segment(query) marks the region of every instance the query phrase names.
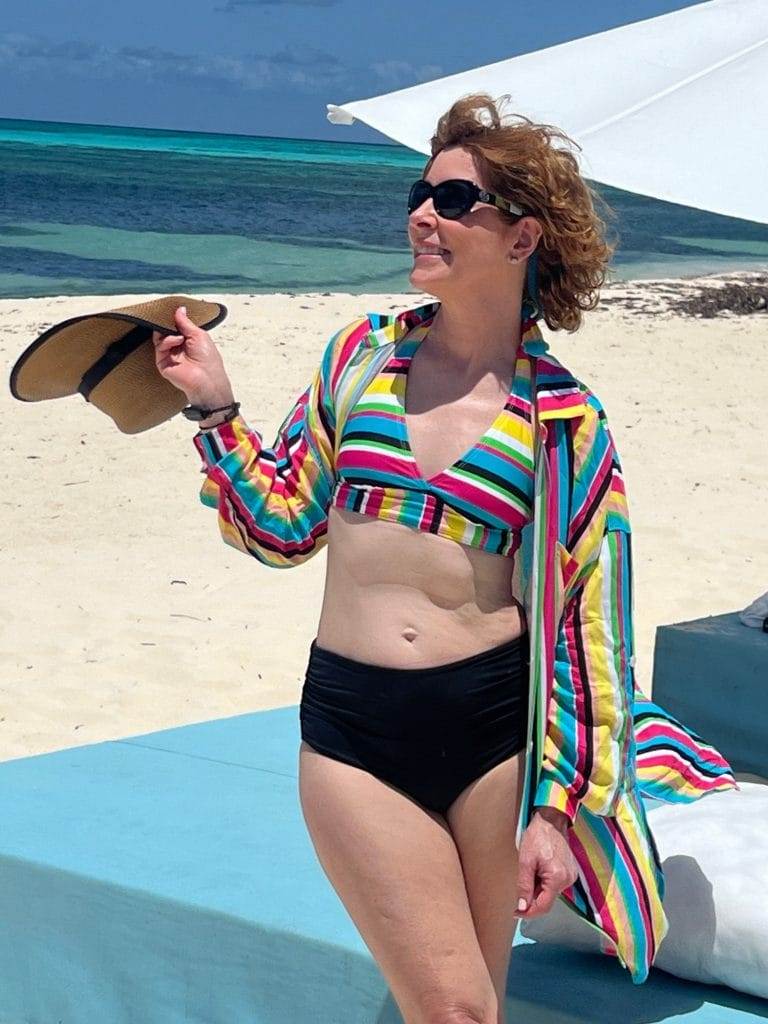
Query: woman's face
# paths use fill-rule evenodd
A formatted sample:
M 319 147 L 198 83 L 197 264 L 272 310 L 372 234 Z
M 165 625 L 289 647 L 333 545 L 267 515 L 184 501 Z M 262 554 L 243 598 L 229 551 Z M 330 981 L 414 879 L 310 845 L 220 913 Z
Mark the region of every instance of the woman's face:
M 458 220 L 445 219 L 437 215 L 431 197 L 409 215 L 408 226 L 409 240 L 414 254 L 409 279 L 414 288 L 441 298 L 486 295 L 495 296 L 510 292 L 511 282 L 516 276 L 522 281 L 527 256 L 535 247 L 541 232 L 538 222 L 530 216 L 512 224 L 505 220 L 500 210 L 490 204 L 477 202 L 470 211 Z M 492 192 L 481 176 L 472 154 L 460 145 L 440 150 L 424 177 L 431 185 L 452 178 L 466 179 Z M 422 247 L 448 250 L 440 255 L 418 255 L 417 250 Z M 518 257 L 518 263 L 509 263 L 510 252 Z

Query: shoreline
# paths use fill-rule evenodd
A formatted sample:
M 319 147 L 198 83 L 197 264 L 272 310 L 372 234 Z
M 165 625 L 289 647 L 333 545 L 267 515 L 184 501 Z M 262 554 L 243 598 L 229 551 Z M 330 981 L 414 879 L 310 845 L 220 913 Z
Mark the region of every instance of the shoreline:
M 4 504 L 7 542 L 0 554 L 0 569 L 9 585 L 1 646 L 5 665 L 0 732 L 0 760 L 151 732 L 157 729 L 299 703 L 306 658 L 322 604 L 325 551 L 292 572 L 276 572 L 223 544 L 214 513 L 199 502 L 200 462 L 191 440 L 196 427 L 179 415 L 143 434 L 127 436 L 78 395 L 41 403 L 21 403 L 12 397 L 7 382 L 17 356 L 45 329 L 70 316 L 145 301 L 150 294 L 0 299 L 5 384 L 1 406 L 9 435 Z M 760 359 L 768 332 L 768 313 L 722 313 L 710 319 L 673 311 L 672 305 L 698 289 L 756 282 L 760 272 L 736 272 L 691 278 L 609 283 L 575 335 L 541 329 L 554 354 L 601 397 L 621 456 L 633 529 L 638 686 L 651 696 L 655 626 L 741 609 L 766 590 L 768 577 L 763 515 L 768 499 L 763 433 L 768 369 Z M 309 380 L 330 333 L 364 312 L 388 312 L 434 300 L 422 293 L 200 293 L 225 303 L 229 316 L 213 332 L 247 421 L 271 443 L 279 424 Z
M 652 295 L 659 300 L 658 311 L 668 311 L 673 308 L 673 297 L 688 298 L 700 290 L 721 289 L 731 286 L 768 290 L 768 261 L 760 270 L 740 270 L 687 275 L 607 281 L 600 290 L 601 301 L 623 304 L 631 308 L 632 302 Z M 180 290 L 183 294 L 212 296 L 225 294 L 242 298 L 255 299 L 277 296 L 294 299 L 303 297 L 314 299 L 335 296 L 363 297 L 369 295 L 418 297 L 424 293 L 412 292 L 353 292 L 338 290 L 313 291 L 297 290 L 254 292 L 236 292 L 194 289 Z M 113 292 L 105 294 L 84 293 L 75 295 L 53 293 L 43 296 L 21 297 L 0 297 L 0 303 L 17 302 L 74 302 L 88 300 L 102 305 L 113 297 L 139 300 L 162 295 L 179 293 L 172 291 L 148 291 L 144 292 Z

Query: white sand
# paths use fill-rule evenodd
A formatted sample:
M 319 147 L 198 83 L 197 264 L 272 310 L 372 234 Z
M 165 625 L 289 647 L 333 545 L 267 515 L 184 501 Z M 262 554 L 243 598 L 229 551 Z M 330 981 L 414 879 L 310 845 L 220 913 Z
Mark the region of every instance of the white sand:
M 291 572 L 271 570 L 222 543 L 214 512 L 199 502 L 200 461 L 192 442 L 195 426 L 179 415 L 144 435 L 126 436 L 79 396 L 28 405 L 14 400 L 6 383 L 0 402 L 6 433 L 3 510 L 0 714 L 0 760 L 298 702 L 308 650 L 320 612 L 326 552 Z M 768 588 L 766 421 L 768 316 L 762 314 L 701 320 L 665 313 L 662 298 L 696 284 L 671 281 L 605 288 L 605 303 L 576 335 L 543 331 L 556 355 L 595 390 L 604 403 L 623 462 L 635 532 L 637 668 L 639 685 L 650 695 L 656 626 L 741 609 Z M 279 423 L 307 382 L 331 333 L 360 313 L 408 308 L 430 298 L 419 295 L 203 295 L 226 303 L 229 317 L 214 333 L 246 418 L 271 441 Z M 67 317 L 141 301 L 146 295 L 0 300 L 5 381 L 19 353 L 42 331 Z

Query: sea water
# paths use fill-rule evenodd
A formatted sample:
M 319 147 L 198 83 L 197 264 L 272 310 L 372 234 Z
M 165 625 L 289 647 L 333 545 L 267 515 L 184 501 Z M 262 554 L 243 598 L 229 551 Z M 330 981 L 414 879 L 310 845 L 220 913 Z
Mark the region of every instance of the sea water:
M 396 292 L 414 291 L 407 278 L 412 262 L 407 233 L 406 199 L 410 183 L 420 176 L 426 157 L 397 144 L 349 144 L 340 125 L 338 142 L 5 119 L 0 119 L 0 297 L 133 293 Z M 768 227 L 655 200 L 595 184 L 618 217 L 609 227 L 618 242 L 609 280 L 691 276 L 710 272 L 768 268 Z

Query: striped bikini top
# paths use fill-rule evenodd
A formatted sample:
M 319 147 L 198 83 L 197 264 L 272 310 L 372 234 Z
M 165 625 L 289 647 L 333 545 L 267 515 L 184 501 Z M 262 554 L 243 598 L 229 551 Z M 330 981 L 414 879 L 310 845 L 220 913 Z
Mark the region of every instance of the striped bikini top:
M 422 477 L 410 447 L 405 416 L 405 398 L 409 368 L 415 352 L 431 326 L 432 318 L 416 326 L 394 346 L 390 358 L 366 387 L 344 421 L 336 459 L 336 482 L 330 504 L 432 533 L 466 545 L 513 557 L 521 542 L 520 530 L 533 517 L 534 477 L 531 384 L 532 358 L 519 346 L 512 383 L 505 405 L 477 443 L 446 469 L 429 478 Z

